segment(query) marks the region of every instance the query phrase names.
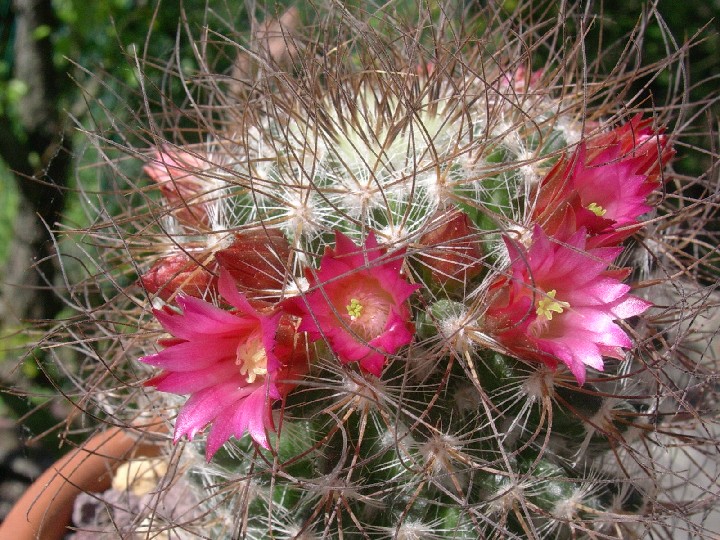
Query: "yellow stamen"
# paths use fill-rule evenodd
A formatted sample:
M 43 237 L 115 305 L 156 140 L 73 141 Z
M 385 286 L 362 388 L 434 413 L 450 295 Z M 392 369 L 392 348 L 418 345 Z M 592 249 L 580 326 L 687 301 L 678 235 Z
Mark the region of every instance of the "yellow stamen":
M 594 202 L 591 202 L 586 208 L 595 214 L 596 216 L 601 217 L 605 215 L 607 211 L 607 209 L 606 209 Z
M 240 366 L 240 374 L 246 376 L 247 382 L 251 384 L 256 380 L 257 376 L 263 376 L 267 374 L 267 357 L 265 349 L 262 344 L 260 336 L 255 334 L 251 336 L 244 342 L 240 343 L 237 349 L 236 364 Z
M 553 313 L 561 314 L 565 309 L 570 307 L 569 303 L 555 299 L 556 290 L 548 291 L 545 296 L 538 301 L 536 313 L 538 316 L 545 317 L 549 322 L 553 317 Z
M 355 321 L 361 314 L 363 307 L 357 298 L 352 298 L 349 305 L 346 306 L 348 313 L 350 317 L 351 321 Z

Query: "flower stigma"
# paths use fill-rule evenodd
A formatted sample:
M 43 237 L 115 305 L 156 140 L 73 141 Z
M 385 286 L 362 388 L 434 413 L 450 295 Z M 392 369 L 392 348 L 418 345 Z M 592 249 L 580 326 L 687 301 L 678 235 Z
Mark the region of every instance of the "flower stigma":
M 596 216 L 601 217 L 605 215 L 607 211 L 607 209 L 606 209 L 594 202 L 591 202 L 586 208 L 590 211 L 594 213 Z
M 359 300 L 355 298 L 352 298 L 346 308 L 350 317 L 351 321 L 356 321 L 361 314 L 363 307 Z
M 257 376 L 262 376 L 267 375 L 267 354 L 259 336 L 255 333 L 245 341 L 239 344 L 237 350 L 235 363 L 240 366 L 240 374 L 246 377 L 247 382 L 251 384 L 255 382 Z
M 562 314 L 565 309 L 570 307 L 570 303 L 554 299 L 557 291 L 554 289 L 546 293 L 546 295 L 538 301 L 536 313 L 537 315 L 545 318 L 546 320 L 551 321 L 554 313 Z

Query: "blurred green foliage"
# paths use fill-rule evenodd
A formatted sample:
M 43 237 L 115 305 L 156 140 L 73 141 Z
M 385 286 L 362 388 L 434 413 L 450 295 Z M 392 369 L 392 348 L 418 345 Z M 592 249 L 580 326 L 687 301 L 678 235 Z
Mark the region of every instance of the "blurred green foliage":
M 662 60 L 683 43 L 692 40 L 695 44 L 689 49 L 686 65 L 689 69 L 689 81 L 693 86 L 689 91 L 690 102 L 701 102 L 708 94 L 717 94 L 719 86 L 718 79 L 720 75 L 720 3 L 695 0 L 680 1 L 672 0 L 662 0 L 658 2 L 656 10 L 660 17 L 659 21 L 649 7 L 650 2 L 639 0 L 603 0 L 600 20 L 604 43 L 627 43 L 627 35 L 639 24 L 646 20 L 647 25 L 641 45 L 645 62 L 650 63 Z M 672 89 L 667 86 L 671 81 L 671 73 L 664 71 L 651 89 L 657 102 L 662 103 Z
M 0 266 L 8 255 L 11 240 L 13 233 L 13 225 L 17 211 L 18 196 L 14 181 L 11 174 L 0 160 Z

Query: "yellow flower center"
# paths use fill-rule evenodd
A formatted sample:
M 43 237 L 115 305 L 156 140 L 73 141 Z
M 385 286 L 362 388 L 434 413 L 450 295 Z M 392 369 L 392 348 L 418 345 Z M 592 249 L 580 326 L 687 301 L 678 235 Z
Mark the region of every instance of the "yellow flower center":
M 359 300 L 355 298 L 351 298 L 350 303 L 346 307 L 348 314 L 350 317 L 351 321 L 355 321 L 361 314 L 363 307 Z
M 255 332 L 246 341 L 242 342 L 238 345 L 235 364 L 240 366 L 240 374 L 245 376 L 248 383 L 253 383 L 258 376 L 263 376 L 267 374 L 267 355 L 260 336 Z
M 594 202 L 592 202 L 586 207 L 589 211 L 593 212 L 596 216 L 601 217 L 605 215 L 607 211 L 607 209 L 606 209 Z
M 557 292 L 555 289 L 548 292 L 538 301 L 536 313 L 538 316 L 543 317 L 549 321 L 553 319 L 553 313 L 561 314 L 565 309 L 570 307 L 570 303 L 554 299 Z

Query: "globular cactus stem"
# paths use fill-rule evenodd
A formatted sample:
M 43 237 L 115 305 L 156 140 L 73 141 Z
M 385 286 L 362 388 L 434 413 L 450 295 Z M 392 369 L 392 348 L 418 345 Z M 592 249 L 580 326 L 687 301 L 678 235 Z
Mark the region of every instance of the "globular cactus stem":
M 133 230 L 119 233 L 141 276 L 131 293 L 143 331 L 118 336 L 139 385 L 133 398 L 172 424 L 180 455 L 172 454 L 193 484 L 200 509 L 188 523 L 153 521 L 158 531 L 170 527 L 174 534 L 259 538 L 536 538 L 623 537 L 680 529 L 693 521 L 668 491 L 678 470 L 658 465 L 679 414 L 702 418 L 684 393 L 692 386 L 709 395 L 717 365 L 704 357 L 683 365 L 693 372 L 675 386 L 663 374 L 683 356 L 684 337 L 667 335 L 678 322 L 663 322 L 663 295 L 674 283 L 661 272 L 682 241 L 657 224 L 691 227 L 662 195 L 675 189 L 669 165 L 682 134 L 669 127 L 670 116 L 648 114 L 637 100 L 615 101 L 606 97 L 626 84 L 625 74 L 581 79 L 578 49 L 553 50 L 546 38 L 569 32 L 571 13 L 561 12 L 556 26 L 523 26 L 530 8 L 503 18 L 489 8 L 461 26 L 428 14 L 412 40 L 377 14 L 376 29 L 340 8 L 314 40 L 286 34 L 292 52 L 289 72 L 259 60 L 247 90 L 229 92 L 219 81 L 207 96 L 213 115 L 198 126 L 204 137 L 194 145 L 170 141 L 147 152 L 144 170 L 157 194 L 149 211 L 138 213 Z M 651 241 L 664 249 L 644 258 L 643 245 Z

